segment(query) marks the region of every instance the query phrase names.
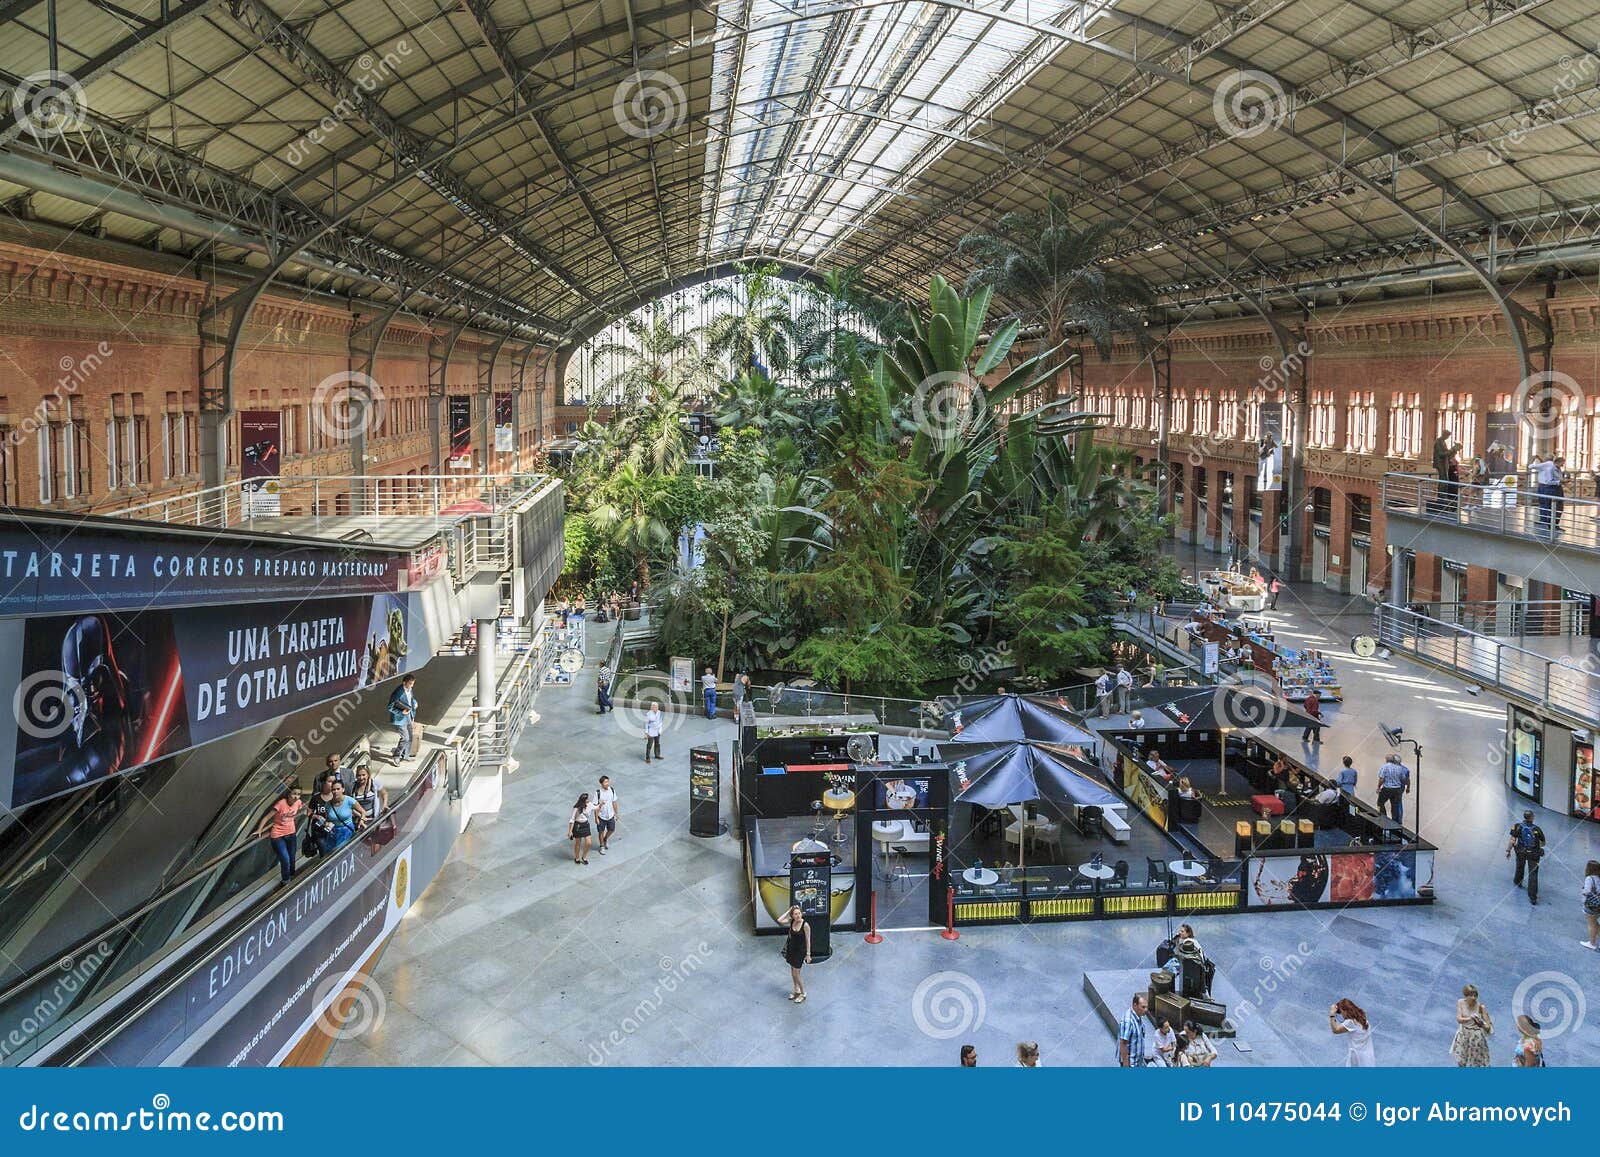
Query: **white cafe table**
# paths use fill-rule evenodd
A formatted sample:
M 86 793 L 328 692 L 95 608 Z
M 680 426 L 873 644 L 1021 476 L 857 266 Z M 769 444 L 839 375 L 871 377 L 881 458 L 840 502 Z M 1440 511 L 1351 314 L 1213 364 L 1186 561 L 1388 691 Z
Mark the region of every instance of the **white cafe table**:
M 1000 881 L 997 873 L 989 869 L 983 868 L 969 868 L 962 872 L 962 879 L 970 884 L 980 887 L 987 887 L 995 885 Z
M 1173 874 L 1179 876 L 1187 878 L 1197 878 L 1204 875 L 1207 869 L 1206 865 L 1196 860 L 1185 859 L 1170 861 L 1169 867 Z
M 1103 864 L 1097 866 L 1092 862 L 1088 862 L 1079 866 L 1078 870 L 1080 874 L 1091 879 L 1106 880 L 1113 878 L 1115 874 L 1114 869 Z

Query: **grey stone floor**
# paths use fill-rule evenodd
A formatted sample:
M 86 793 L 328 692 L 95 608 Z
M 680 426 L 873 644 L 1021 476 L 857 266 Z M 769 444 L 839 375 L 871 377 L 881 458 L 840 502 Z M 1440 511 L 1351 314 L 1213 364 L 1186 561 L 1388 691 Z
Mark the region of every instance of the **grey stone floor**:
M 739 853 L 733 839 L 699 840 L 687 835 L 687 750 L 715 738 L 727 762 L 733 725 L 692 716 L 670 718 L 663 764 L 643 765 L 637 720 L 624 711 L 600 718 L 582 686 L 541 693 L 541 722 L 524 736 L 500 816 L 475 818 L 444 869 L 393 938 L 375 973 L 384 1011 L 373 1029 L 334 1047 L 334 1065 L 946 1065 L 964 1040 L 977 1043 L 984 1063 L 1010 1064 L 1016 1041 L 1038 1039 L 1046 1065 L 1109 1065 L 1113 1041 L 1082 992 L 1085 971 L 1149 967 L 1163 927 L 1160 920 L 971 929 L 953 944 L 928 931 L 891 934 L 876 947 L 853 935 L 837 937 L 834 959 L 808 969 L 809 1002 L 792 1006 L 776 940 L 749 933 Z M 1497 1022 L 1495 1063 L 1507 1064 L 1515 1041 L 1513 1001 L 1546 1023 L 1551 1064 L 1600 1064 L 1600 955 L 1578 947 L 1584 924 L 1577 895 L 1585 859 L 1600 856 L 1600 827 L 1541 812 L 1551 844 L 1539 908 L 1511 886 L 1504 834 L 1521 805 L 1502 783 L 1503 704 L 1401 660 L 1358 662 L 1345 645 L 1368 621 L 1368 608 L 1311 587 L 1290 589 L 1275 616 L 1284 635 L 1338 654 L 1348 695 L 1309 760 L 1329 768 L 1346 752 L 1356 756 L 1366 797 L 1386 748 L 1375 721 L 1401 722 L 1426 748 L 1421 785 L 1424 835 L 1441 846 L 1433 907 L 1222 916 L 1199 922 L 1199 935 L 1221 971 L 1301 1064 L 1341 1065 L 1345 1046 L 1326 1031 L 1326 1008 L 1347 995 L 1369 1010 L 1381 1064 L 1449 1065 L 1454 1003 L 1463 982 L 1477 983 Z M 570 804 L 604 772 L 614 776 L 623 813 L 614 853 L 574 866 L 562 835 Z

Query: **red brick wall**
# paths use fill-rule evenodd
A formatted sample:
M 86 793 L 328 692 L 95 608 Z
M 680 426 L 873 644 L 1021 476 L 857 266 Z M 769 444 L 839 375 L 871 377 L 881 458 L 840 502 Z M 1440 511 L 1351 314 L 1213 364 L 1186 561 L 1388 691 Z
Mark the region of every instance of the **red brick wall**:
M 0 242 L 0 421 L 6 504 L 25 507 L 40 505 L 38 441 L 42 425 L 71 418 L 86 424 L 88 494 L 52 496 L 51 509 L 104 510 L 199 489 L 196 454 L 167 476 L 163 417 L 169 413 L 197 415 L 202 354 L 197 327 L 207 288 L 199 281 Z M 282 472 L 286 477 L 350 475 L 354 466 L 348 442 L 340 439 L 337 422 L 312 420 L 319 383 L 356 368 L 349 355 L 349 337 L 362 315 L 323 303 L 268 296 L 254 309 L 242 339 L 234 377 L 234 409 L 281 409 L 296 429 L 287 435 Z M 372 476 L 431 472 L 432 441 L 427 397 L 429 330 L 412 320 L 397 320 L 386 332 L 372 370 L 385 404 L 368 435 L 366 473 Z M 106 421 L 115 414 L 145 417 L 146 480 L 109 487 Z M 524 470 L 533 467 L 546 433 L 536 427 L 536 392 L 543 390 L 545 426 L 550 427 L 554 397 L 546 351 L 537 349 L 529 360 L 518 428 Z M 458 343 L 447 375 L 447 392 L 476 395 L 478 353 L 489 341 L 469 332 Z M 510 391 L 522 350 L 503 348 L 491 376 L 494 390 Z M 238 476 L 237 422 L 229 436 L 229 477 Z M 510 470 L 512 454 L 491 454 L 491 470 Z M 475 407 L 474 446 L 479 464 L 484 461 Z

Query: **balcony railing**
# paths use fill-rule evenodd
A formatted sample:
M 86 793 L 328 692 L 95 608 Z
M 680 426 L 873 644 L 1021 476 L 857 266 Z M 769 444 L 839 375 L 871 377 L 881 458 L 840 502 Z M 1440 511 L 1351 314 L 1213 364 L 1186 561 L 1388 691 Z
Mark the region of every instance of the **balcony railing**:
M 1579 721 L 1591 722 L 1600 715 L 1600 675 L 1593 660 L 1577 662 L 1533 652 L 1506 640 L 1485 635 L 1398 606 L 1380 605 L 1378 609 L 1378 635 L 1384 645 L 1448 670 L 1518 700 L 1534 704 L 1545 704 Z
M 1600 500 L 1589 498 L 1542 496 L 1523 476 L 1508 484 L 1480 485 L 1442 481 L 1432 476 L 1390 473 L 1384 477 L 1381 494 L 1386 512 L 1547 544 L 1600 552 Z
M 1482 635 L 1514 639 L 1585 636 L 1589 631 L 1590 613 L 1587 601 L 1565 600 L 1517 600 L 1408 603 L 1407 609 L 1453 626 L 1458 626 Z

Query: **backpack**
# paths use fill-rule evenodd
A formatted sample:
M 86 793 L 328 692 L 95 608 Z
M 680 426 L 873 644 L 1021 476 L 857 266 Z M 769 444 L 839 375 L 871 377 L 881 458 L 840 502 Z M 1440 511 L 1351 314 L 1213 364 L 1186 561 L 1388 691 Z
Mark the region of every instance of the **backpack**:
M 1538 831 L 1536 825 L 1524 822 L 1517 826 L 1516 846 L 1518 850 L 1527 853 L 1537 852 L 1539 848 Z

